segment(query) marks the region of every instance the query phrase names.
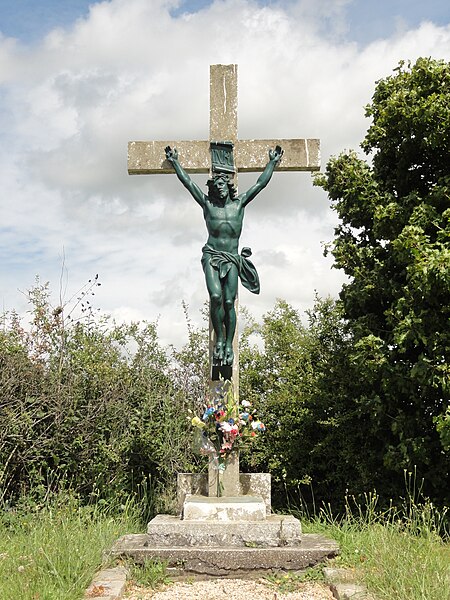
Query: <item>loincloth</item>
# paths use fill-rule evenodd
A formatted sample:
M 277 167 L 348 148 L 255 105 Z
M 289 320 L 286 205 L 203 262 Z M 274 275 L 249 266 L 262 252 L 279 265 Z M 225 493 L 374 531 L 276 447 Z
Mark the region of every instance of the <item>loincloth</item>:
M 251 254 L 251 248 L 243 248 L 240 255 L 223 251 L 217 251 L 207 244 L 202 249 L 202 257 L 201 261 L 204 270 L 207 261 L 216 270 L 218 271 L 220 279 L 224 279 L 230 270 L 232 265 L 235 265 L 238 271 L 239 278 L 241 279 L 242 285 L 252 293 L 259 294 L 260 288 L 259 276 L 253 263 L 248 258 Z

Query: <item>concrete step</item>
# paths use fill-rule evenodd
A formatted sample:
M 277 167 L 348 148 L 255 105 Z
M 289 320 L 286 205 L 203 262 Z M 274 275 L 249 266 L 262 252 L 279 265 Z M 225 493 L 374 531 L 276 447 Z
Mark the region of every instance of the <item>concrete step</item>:
M 184 502 L 183 509 L 183 521 L 218 521 L 222 522 L 241 521 L 264 521 L 266 518 L 266 506 L 262 497 L 258 496 L 245 496 L 211 497 L 199 495 L 187 495 Z
M 148 545 L 160 547 L 190 547 L 194 546 L 211 547 L 269 547 L 298 546 L 301 541 L 301 525 L 299 520 L 289 515 L 270 515 L 263 521 L 232 521 L 225 523 L 218 521 L 207 521 L 181 520 L 177 517 L 169 515 L 158 515 L 148 523 Z
M 240 547 L 158 547 L 150 544 L 151 539 L 148 534 L 123 535 L 114 545 L 111 551 L 111 555 L 117 557 L 127 557 L 139 563 L 149 559 L 157 559 L 166 561 L 169 568 L 174 569 L 180 574 L 203 574 L 211 576 L 241 576 L 251 572 L 266 571 L 271 569 L 294 570 L 304 569 L 335 556 L 340 552 L 336 542 L 316 534 L 302 534 L 300 545 L 293 547 L 276 547 L 262 548 Z

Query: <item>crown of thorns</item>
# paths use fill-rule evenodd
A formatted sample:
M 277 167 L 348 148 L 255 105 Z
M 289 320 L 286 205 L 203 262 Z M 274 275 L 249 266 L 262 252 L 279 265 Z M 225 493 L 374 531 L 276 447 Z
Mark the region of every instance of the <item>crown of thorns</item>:
M 213 173 L 212 177 L 214 181 L 215 181 L 219 179 L 223 179 L 228 182 L 230 181 L 229 175 L 227 173 L 219 172 L 215 172 L 217 173 Z

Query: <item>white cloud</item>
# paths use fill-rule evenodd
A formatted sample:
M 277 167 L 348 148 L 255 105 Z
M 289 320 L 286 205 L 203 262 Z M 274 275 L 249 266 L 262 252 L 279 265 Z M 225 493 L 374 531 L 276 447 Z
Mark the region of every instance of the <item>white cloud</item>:
M 196 13 L 174 18 L 169 13 L 177 4 L 155 0 L 115 0 L 92 5 L 89 15 L 68 28 L 51 31 L 41 43 L 30 48 L 0 37 L 0 101 L 2 201 L 0 297 L 7 308 L 20 305 L 15 289 L 31 286 L 35 272 L 57 284 L 64 249 L 71 287 L 80 287 L 86 279 L 98 272 L 103 285 L 98 294 L 98 305 L 119 317 L 159 319 L 163 341 L 179 342 L 185 325 L 180 301 L 187 300 L 196 319 L 206 296 L 200 262 L 201 247 L 206 237 L 201 211 L 173 175 L 129 177 L 125 169 L 128 139 L 206 139 L 208 135 L 209 64 L 237 62 L 239 75 L 239 129 L 241 138 L 321 137 L 323 162 L 345 148 L 357 148 L 367 128 L 363 108 L 372 95 L 375 80 L 388 75 L 400 59 L 414 59 L 420 55 L 450 59 L 450 28 L 426 23 L 413 30 L 398 29 L 394 36 L 360 47 L 343 41 L 346 0 L 289 3 L 262 7 L 254 2 L 220 0 Z M 242 289 L 241 300 L 257 315 L 271 307 L 276 297 L 282 297 L 302 309 L 311 306 L 314 292 L 337 294 L 343 276 L 322 255 L 321 243 L 332 238 L 334 222 L 325 193 L 313 187 L 308 173 L 277 174 L 264 192 L 248 207 L 241 244 L 251 246 L 262 283 L 262 294 L 256 298 Z M 241 190 L 252 184 L 257 174 L 240 175 Z M 207 176 L 196 176 L 196 181 L 203 187 Z

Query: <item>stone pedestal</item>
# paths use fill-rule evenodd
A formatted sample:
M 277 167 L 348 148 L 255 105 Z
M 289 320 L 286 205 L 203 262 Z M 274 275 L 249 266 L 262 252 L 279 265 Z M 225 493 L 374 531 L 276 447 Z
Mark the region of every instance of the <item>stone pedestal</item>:
M 291 515 L 271 515 L 270 475 L 265 473 L 249 474 L 238 474 L 238 494 L 234 496 L 208 497 L 208 474 L 194 474 L 184 473 L 178 475 L 178 495 L 180 516 L 159 515 L 150 521 L 146 534 L 127 535 L 117 541 L 112 550 L 112 556 L 131 557 L 137 562 L 158 558 L 167 562 L 169 573 L 173 576 L 229 576 L 240 577 L 253 576 L 271 569 L 284 570 L 301 570 L 336 555 L 339 551 L 336 542 L 314 534 L 302 534 L 300 521 Z

